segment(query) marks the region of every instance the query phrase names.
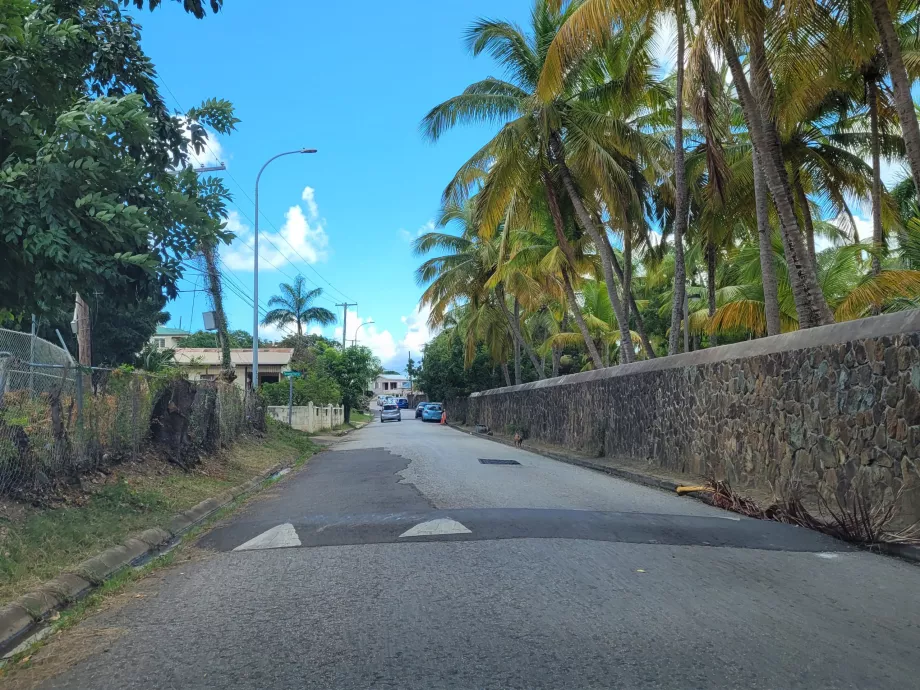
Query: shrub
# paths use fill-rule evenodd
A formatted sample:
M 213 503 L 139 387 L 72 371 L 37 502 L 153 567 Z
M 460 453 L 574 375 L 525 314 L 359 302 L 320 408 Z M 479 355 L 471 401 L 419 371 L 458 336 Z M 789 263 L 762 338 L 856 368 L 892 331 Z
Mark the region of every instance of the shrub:
M 304 406 L 311 402 L 316 405 L 340 404 L 342 400 L 340 388 L 330 376 L 318 371 L 313 371 L 304 374 L 302 378 L 295 379 L 293 386 L 293 404 L 297 406 Z M 279 406 L 288 404 L 289 396 L 289 384 L 286 380 L 273 384 L 264 384 L 260 389 L 264 399 L 268 405 Z

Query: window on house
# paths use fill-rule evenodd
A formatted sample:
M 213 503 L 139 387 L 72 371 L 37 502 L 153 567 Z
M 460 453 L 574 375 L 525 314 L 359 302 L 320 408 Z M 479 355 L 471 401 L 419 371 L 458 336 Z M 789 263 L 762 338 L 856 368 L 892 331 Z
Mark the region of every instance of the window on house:
M 166 339 L 164 338 L 156 338 L 155 341 L 156 345 L 160 348 L 165 348 L 166 346 Z
M 205 374 L 203 374 L 199 376 L 199 380 L 206 381 L 211 381 L 215 379 L 215 375 Z

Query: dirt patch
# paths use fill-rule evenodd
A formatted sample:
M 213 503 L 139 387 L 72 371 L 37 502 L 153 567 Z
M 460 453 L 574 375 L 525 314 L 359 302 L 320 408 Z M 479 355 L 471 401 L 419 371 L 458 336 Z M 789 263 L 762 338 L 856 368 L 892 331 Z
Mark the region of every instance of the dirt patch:
M 126 632 L 125 628 L 81 626 L 79 628 L 55 634 L 49 644 L 45 645 L 26 661 L 20 663 L 22 668 L 12 669 L 7 677 L 3 678 L 3 686 L 12 690 L 25 690 L 33 688 L 64 673 L 76 665 L 97 654 L 106 652 Z

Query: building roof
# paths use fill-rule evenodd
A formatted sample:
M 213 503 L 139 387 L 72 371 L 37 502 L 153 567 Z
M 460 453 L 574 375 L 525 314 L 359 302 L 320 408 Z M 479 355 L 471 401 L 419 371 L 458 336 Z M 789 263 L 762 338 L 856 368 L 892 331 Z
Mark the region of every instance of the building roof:
M 179 329 L 171 328 L 163 326 L 157 326 L 156 331 L 156 336 L 185 336 L 189 335 L 189 332 Z
M 174 358 L 177 364 L 184 365 L 198 364 L 204 366 L 221 365 L 221 348 L 176 348 Z M 294 348 L 265 348 L 259 347 L 259 365 L 289 365 L 292 359 Z M 231 349 L 231 362 L 236 366 L 252 366 L 252 349 Z
M 399 375 L 382 374 L 377 377 L 377 379 L 389 380 L 392 381 L 408 381 L 410 377 Z

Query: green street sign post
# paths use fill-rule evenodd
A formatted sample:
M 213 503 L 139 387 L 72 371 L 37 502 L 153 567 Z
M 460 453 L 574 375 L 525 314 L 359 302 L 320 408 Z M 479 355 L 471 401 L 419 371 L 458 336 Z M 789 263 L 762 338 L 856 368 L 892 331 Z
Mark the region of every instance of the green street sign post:
M 292 371 L 282 372 L 282 376 L 288 378 L 289 384 L 289 426 L 292 426 L 293 391 L 293 380 L 302 376 L 302 372 Z

